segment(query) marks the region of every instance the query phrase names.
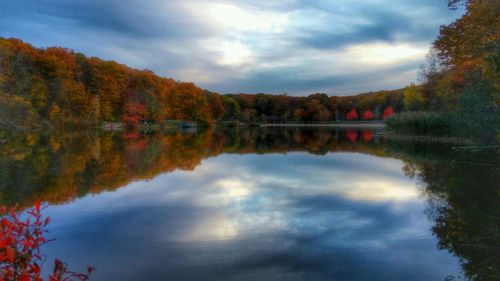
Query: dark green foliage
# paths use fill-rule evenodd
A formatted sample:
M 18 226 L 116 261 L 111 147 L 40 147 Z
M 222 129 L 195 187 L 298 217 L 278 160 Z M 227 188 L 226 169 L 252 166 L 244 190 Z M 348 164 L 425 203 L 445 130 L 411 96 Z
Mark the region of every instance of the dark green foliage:
M 460 96 L 459 105 L 459 109 L 454 115 L 455 130 L 464 136 L 470 134 L 478 138 L 483 142 L 493 142 L 496 136 L 500 131 L 500 113 L 494 103 L 493 98 L 493 93 L 494 89 L 488 81 L 480 78 L 476 78 L 464 90 Z
M 459 95 L 459 99 L 458 104 L 454 110 L 437 112 L 406 112 L 397 114 L 387 119 L 386 124 L 389 130 L 399 133 L 415 135 L 452 136 L 473 139 L 485 143 L 493 143 L 500 132 L 500 113 L 495 103 L 494 98 L 495 89 L 491 83 L 478 74 L 468 77 L 469 83 Z

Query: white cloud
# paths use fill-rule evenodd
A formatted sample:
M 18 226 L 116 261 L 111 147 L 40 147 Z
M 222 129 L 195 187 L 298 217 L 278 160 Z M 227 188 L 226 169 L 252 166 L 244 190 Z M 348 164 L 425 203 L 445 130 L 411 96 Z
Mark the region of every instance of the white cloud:
M 425 45 L 421 45 L 404 43 L 379 43 L 358 44 L 349 46 L 345 48 L 344 55 L 351 59 L 357 59 L 359 63 L 369 67 L 396 64 L 411 61 L 420 61 L 427 54 L 429 46 Z
M 204 5 L 195 7 L 200 12 L 201 16 L 207 16 L 208 20 L 218 25 L 222 28 L 224 28 L 238 32 L 246 32 L 277 33 L 282 32 L 284 27 L 288 21 L 288 15 L 286 14 L 276 13 L 264 11 L 249 11 L 248 9 L 244 9 L 234 5 L 223 3 L 207 3 Z

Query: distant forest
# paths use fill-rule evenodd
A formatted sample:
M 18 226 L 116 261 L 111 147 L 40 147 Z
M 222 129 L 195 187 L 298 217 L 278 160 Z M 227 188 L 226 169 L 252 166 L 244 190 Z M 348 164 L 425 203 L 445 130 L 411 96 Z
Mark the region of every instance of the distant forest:
M 45 125 L 65 127 L 93 127 L 105 122 L 120 122 L 134 128 L 141 122 L 162 122 L 166 120 L 191 120 L 210 125 L 218 121 L 263 122 L 311 122 L 383 119 L 395 113 L 410 111 L 460 112 L 475 123 L 481 121 L 476 116 L 497 115 L 499 106 L 500 38 L 499 1 L 487 0 L 472 0 L 467 1 L 450 1 L 450 6 L 466 5 L 466 12 L 461 18 L 447 26 L 442 26 L 438 37 L 433 44 L 429 57 L 429 63 L 422 72 L 424 80 L 422 85 L 410 85 L 403 89 L 365 93 L 352 96 L 329 96 L 323 93 L 317 93 L 305 97 L 265 94 L 234 94 L 222 95 L 201 89 L 192 83 L 179 82 L 173 79 L 160 77 L 148 70 L 137 70 L 113 61 L 106 61 L 59 47 L 36 48 L 18 39 L 0 39 L 0 129 L 25 129 Z
M 341 97 L 322 94 L 315 94 L 305 97 L 265 94 L 236 94 L 222 95 L 201 89 L 192 83 L 178 82 L 172 79 L 160 77 L 148 70 L 136 70 L 113 61 L 107 61 L 77 53 L 71 50 L 55 47 L 43 49 L 36 48 L 18 39 L 0 39 L 0 92 L 0 105 L 4 113 L 16 115 L 23 120 L 11 120 L 12 126 L 33 120 L 48 120 L 52 125 L 96 126 L 100 121 L 121 122 L 132 125 L 141 120 L 156 122 L 172 119 L 179 120 L 193 120 L 209 124 L 219 120 L 250 122 L 265 122 L 270 118 L 286 121 L 324 121 L 335 120 L 378 119 L 403 109 L 403 98 L 401 90 L 380 92 Z

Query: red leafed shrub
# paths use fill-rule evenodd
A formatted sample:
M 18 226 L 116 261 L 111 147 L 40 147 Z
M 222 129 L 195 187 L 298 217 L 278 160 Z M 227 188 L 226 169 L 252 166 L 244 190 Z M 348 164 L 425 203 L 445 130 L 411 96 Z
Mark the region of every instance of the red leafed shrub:
M 350 141 L 354 143 L 355 142 L 357 142 L 358 134 L 356 131 L 348 130 L 350 131 L 346 131 L 346 136 Z
M 362 119 L 365 120 L 373 120 L 375 116 L 374 115 L 372 111 L 370 110 L 365 110 L 362 115 Z
M 358 119 L 358 114 L 355 108 L 353 108 L 348 114 L 347 112 L 346 119 L 349 121 L 351 121 L 355 119 Z
M 34 207 L 23 214 L 17 213 L 13 208 L 9 209 L 5 207 L 0 207 L 0 280 L 5 281 L 41 281 L 45 280 L 41 276 L 41 265 L 43 261 L 43 257 L 40 252 L 40 247 L 49 241 L 44 236 L 48 231 L 45 229 L 50 222 L 48 217 L 44 219 L 41 214 L 41 207 L 39 201 Z M 83 281 L 88 280 L 93 268 L 89 266 L 87 274 L 85 274 L 68 271 L 66 264 L 56 259 L 52 273 L 49 277 L 49 281 Z
M 393 115 L 394 113 L 394 111 L 392 107 L 391 106 L 387 106 L 389 107 L 386 107 L 384 111 L 382 116 L 383 118 L 384 119 L 389 117 Z

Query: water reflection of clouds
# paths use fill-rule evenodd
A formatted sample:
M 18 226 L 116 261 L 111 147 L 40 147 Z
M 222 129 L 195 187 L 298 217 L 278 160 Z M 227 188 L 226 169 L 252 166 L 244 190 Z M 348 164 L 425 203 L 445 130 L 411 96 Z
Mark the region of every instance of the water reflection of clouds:
M 77 261 L 67 257 L 69 263 L 101 265 L 104 272 L 96 273 L 97 280 L 106 280 L 113 268 L 110 263 L 118 261 L 124 264 L 133 264 L 125 269 L 121 280 L 146 280 L 136 272 L 150 272 L 152 280 L 161 280 L 173 274 L 180 279 L 193 279 L 197 276 L 204 276 L 208 279 L 275 280 L 301 280 L 306 279 L 331 280 L 333 276 L 342 280 L 425 280 L 444 279 L 445 275 L 456 270 L 457 262 L 446 254 L 435 250 L 436 242 L 428 230 L 430 225 L 423 212 L 423 203 L 419 201 L 415 182 L 402 175 L 400 161 L 352 153 L 336 153 L 320 157 L 302 153 L 291 153 L 287 155 L 224 155 L 206 160 L 195 170 L 190 172 L 182 171 L 160 175 L 151 180 L 134 182 L 115 192 L 86 197 L 68 205 L 50 208 L 50 214 L 56 222 L 53 232 L 62 242 L 53 248 L 53 252 L 66 243 L 84 252 Z M 85 248 L 104 247 L 86 254 Z M 135 259 L 125 257 L 132 252 Z M 90 226 L 80 234 L 84 225 Z

